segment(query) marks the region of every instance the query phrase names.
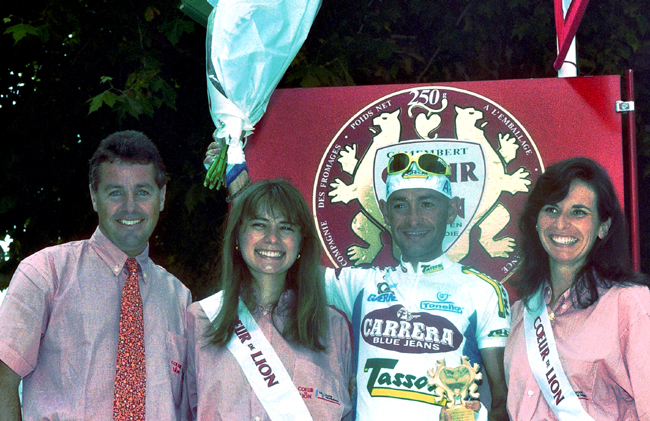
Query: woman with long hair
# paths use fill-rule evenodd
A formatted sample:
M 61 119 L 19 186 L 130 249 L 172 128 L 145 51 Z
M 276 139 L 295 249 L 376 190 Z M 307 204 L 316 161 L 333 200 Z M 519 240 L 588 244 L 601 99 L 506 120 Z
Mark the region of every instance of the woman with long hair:
M 519 301 L 513 305 L 511 331 L 505 351 L 505 369 L 508 386 L 508 412 L 512 420 L 587 420 L 592 419 L 625 420 L 645 419 L 650 412 L 647 353 L 650 348 L 650 294 L 648 278 L 632 270 L 626 224 L 612 182 L 603 168 L 592 160 L 585 158 L 572 158 L 550 166 L 539 178 L 529 196 L 519 223 L 522 236 L 522 260 L 516 285 Z
M 346 319 L 338 312 L 326 305 L 325 288 L 319 269 L 321 254 L 320 242 L 308 207 L 299 191 L 288 182 L 281 180 L 257 182 L 246 189 L 232 206 L 226 225 L 221 256 L 220 292 L 192 305 L 188 310 L 188 371 L 186 386 L 192 420 L 287 420 L 296 419 L 341 420 L 351 412 L 349 389 L 351 368 L 350 334 Z

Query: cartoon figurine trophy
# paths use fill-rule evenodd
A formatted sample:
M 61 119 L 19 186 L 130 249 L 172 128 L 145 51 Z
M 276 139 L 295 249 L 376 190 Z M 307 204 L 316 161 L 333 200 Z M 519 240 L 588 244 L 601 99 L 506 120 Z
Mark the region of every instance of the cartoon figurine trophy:
M 475 421 L 475 412 L 465 406 L 465 402 L 468 396 L 472 398 L 478 398 L 479 394 L 477 391 L 478 387 L 475 381 L 482 380 L 482 374 L 477 372 L 479 368 L 478 364 L 471 365 L 467 356 L 461 357 L 461 365 L 451 368 L 446 366 L 445 360 L 439 360 L 435 372 L 432 368 L 428 370 L 428 384 L 434 386 L 434 401 L 446 407 L 453 421 Z

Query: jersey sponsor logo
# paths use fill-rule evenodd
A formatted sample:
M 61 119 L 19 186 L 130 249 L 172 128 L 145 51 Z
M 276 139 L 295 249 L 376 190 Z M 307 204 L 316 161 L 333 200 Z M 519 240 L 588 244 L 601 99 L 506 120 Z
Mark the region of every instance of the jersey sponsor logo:
M 434 311 L 434 310 L 451 312 L 459 314 L 462 314 L 463 308 L 448 300 L 450 296 L 450 294 L 438 292 L 436 296 L 439 301 L 421 301 L 420 306 L 421 309 L 429 311 Z
M 410 321 L 412 320 L 420 317 L 419 315 L 409 312 L 406 308 L 402 307 L 397 312 L 397 317 L 402 320 Z
M 424 310 L 431 311 L 438 310 L 436 311 L 454 312 L 452 313 L 462 314 L 463 308 L 454 304 L 453 302 L 445 302 L 425 301 L 420 302 L 420 308 Z
M 459 348 L 464 338 L 456 326 L 447 319 L 443 317 L 425 312 L 412 313 L 401 305 L 395 305 L 388 308 L 378 309 L 367 314 L 362 321 L 361 330 L 362 337 L 366 343 L 384 349 L 405 353 L 438 353 L 454 351 Z
M 442 264 L 437 264 L 435 265 L 422 265 L 421 268 L 423 274 L 429 274 L 434 273 L 440 271 L 444 268 Z
M 370 294 L 367 299 L 368 302 L 396 302 L 397 300 L 388 282 L 382 282 L 377 284 L 377 294 Z
M 370 302 L 394 302 L 398 301 L 394 294 L 391 291 L 390 293 L 380 294 L 378 295 L 374 294 L 370 294 L 368 297 L 367 301 Z
M 508 337 L 509 335 L 509 329 L 497 329 L 499 330 L 494 330 L 489 332 L 488 335 L 488 337 Z
M 421 373 L 414 374 L 401 372 L 395 369 L 399 361 L 395 359 L 371 358 L 366 360 L 364 368 L 364 372 L 369 372 L 368 381 L 366 387 L 371 397 L 376 397 L 393 398 L 413 401 L 437 405 L 434 401 L 434 397 L 432 393 L 434 386 L 429 386 L 425 370 Z
M 389 284 L 386 282 L 380 282 L 382 283 L 378 283 L 377 286 L 378 294 L 392 293 L 392 291 Z

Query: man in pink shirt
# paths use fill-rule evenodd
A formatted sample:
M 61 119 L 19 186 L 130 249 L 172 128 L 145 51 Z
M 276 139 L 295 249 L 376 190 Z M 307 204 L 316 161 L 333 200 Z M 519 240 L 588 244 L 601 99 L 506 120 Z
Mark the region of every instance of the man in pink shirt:
M 180 420 L 182 384 L 187 349 L 184 327 L 184 313 L 191 300 L 191 293 L 181 282 L 148 258 L 148 241 L 158 221 L 159 212 L 163 210 L 166 188 L 165 169 L 159 153 L 154 144 L 141 132 L 116 132 L 103 140 L 90 162 L 90 191 L 93 207 L 99 217 L 99 227 L 90 239 L 47 248 L 23 260 L 15 273 L 0 309 L 0 420 L 64 419 L 69 420 L 118 420 L 118 389 L 115 385 L 119 342 L 123 343 L 121 320 L 122 294 L 127 278 L 141 297 L 141 305 L 135 306 L 140 320 L 139 350 L 120 355 L 128 367 L 133 354 L 144 353 L 142 374 L 145 378 L 137 392 L 130 392 L 126 398 L 141 397 L 143 412 L 133 419 Z M 21 377 L 23 381 L 22 419 L 18 390 Z

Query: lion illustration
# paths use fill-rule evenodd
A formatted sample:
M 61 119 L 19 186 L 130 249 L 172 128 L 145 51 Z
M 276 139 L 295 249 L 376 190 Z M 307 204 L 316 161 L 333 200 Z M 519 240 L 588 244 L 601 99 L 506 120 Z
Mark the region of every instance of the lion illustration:
M 507 258 L 514 250 L 516 244 L 514 238 L 508 237 L 497 238 L 498 234 L 510 222 L 510 215 L 507 209 L 498 201 L 502 192 L 507 192 L 513 195 L 520 192 L 528 192 L 531 181 L 528 177 L 530 173 L 521 167 L 511 174 L 506 173 L 506 165 L 515 158 L 519 147 L 514 136 L 507 133 L 498 133 L 499 150 L 495 150 L 485 135 L 484 128 L 488 123 L 484 122 L 479 128 L 476 123 L 483 118 L 483 112 L 472 107 L 463 108 L 455 105 L 456 116 L 455 121 L 456 139 L 473 141 L 481 144 L 485 155 L 486 175 L 485 192 L 477 210 L 467 227 L 448 252 L 449 257 L 455 261 L 459 261 L 469 253 L 470 232 L 472 227 L 476 224 L 480 230 L 479 242 L 491 257 L 502 257 Z
M 386 227 L 380 210 L 374 194 L 372 177 L 367 176 L 373 173 L 374 158 L 378 149 L 399 142 L 401 134 L 400 110 L 399 107 L 396 111 L 383 113 L 373 119 L 373 124 L 379 127 L 379 133 L 372 126 L 370 130 L 374 135 L 370 144 L 360 161 L 356 157 L 357 144 L 349 144 L 340 153 L 339 161 L 344 172 L 353 175 L 353 183 L 348 185 L 338 177 L 330 184 L 332 188 L 328 194 L 331 198 L 332 203 L 341 202 L 346 204 L 355 199 L 359 200 L 362 210 L 352 219 L 351 228 L 356 235 L 368 244 L 368 246 L 353 245 L 347 248 L 347 256 L 358 265 L 372 263 L 382 247 L 381 234 Z M 356 177 L 357 173 L 363 176 Z

